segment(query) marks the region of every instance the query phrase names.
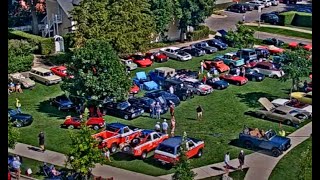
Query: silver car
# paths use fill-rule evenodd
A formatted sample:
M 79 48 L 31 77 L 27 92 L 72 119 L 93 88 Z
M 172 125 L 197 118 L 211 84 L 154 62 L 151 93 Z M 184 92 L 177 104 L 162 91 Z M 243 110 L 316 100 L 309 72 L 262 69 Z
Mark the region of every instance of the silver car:
M 168 57 L 174 59 L 182 61 L 187 61 L 192 59 L 192 56 L 190 54 L 183 51 L 179 48 L 175 47 L 168 47 L 164 48 L 161 48 L 159 52 L 166 54 Z
M 9 80 L 10 80 L 14 83 L 19 83 L 23 86 L 22 87 L 27 89 L 29 88 L 33 88 L 35 85 L 35 81 L 31 80 L 29 77 L 29 72 L 23 72 L 21 73 L 14 73 L 9 75 Z
M 133 70 L 137 69 L 138 65 L 137 67 L 137 63 L 136 65 L 131 59 L 124 60 L 126 59 L 121 59 L 121 61 L 130 71 Z

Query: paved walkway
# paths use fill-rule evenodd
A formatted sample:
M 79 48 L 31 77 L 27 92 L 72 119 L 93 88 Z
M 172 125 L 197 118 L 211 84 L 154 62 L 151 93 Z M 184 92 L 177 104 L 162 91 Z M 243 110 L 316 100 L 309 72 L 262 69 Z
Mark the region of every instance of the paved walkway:
M 313 31 L 304 29 L 291 27 L 281 26 L 274 25 L 264 24 L 260 24 L 260 26 L 263 27 L 268 27 L 273 28 L 284 29 L 300 32 L 312 34 L 312 32 Z M 250 22 L 252 23 L 245 23 L 245 25 L 253 26 L 257 26 L 259 25 L 258 23 L 254 23 Z
M 291 140 L 292 145 L 289 151 L 284 152 L 280 157 L 274 157 L 269 154 L 269 152 L 261 151 L 250 154 L 246 156 L 244 168 L 250 167 L 249 168 L 245 177 L 245 180 L 267 180 L 271 173 L 273 169 L 281 158 L 296 146 L 307 139 L 308 139 L 312 132 L 312 122 L 299 129 L 288 136 Z M 201 179 L 224 174 L 224 162 L 213 164 L 193 169 L 193 171 L 198 174 L 195 179 Z M 234 167 L 238 167 L 239 163 L 237 159 L 230 160 L 230 165 Z M 161 176 L 159 177 L 167 180 L 171 179 L 172 174 Z M 235 170 L 230 170 L 231 172 Z

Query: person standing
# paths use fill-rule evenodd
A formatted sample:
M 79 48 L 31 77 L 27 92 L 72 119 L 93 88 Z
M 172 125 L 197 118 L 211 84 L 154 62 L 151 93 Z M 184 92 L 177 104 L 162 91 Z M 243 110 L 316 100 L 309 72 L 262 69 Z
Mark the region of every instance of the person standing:
M 243 15 L 242 18 L 242 22 L 245 23 L 245 15 Z M 244 8 L 243 5 L 242 8 Z
M 172 94 L 174 94 L 174 89 L 172 85 L 169 87 L 169 92 Z
M 243 150 L 241 150 L 238 156 L 239 163 L 238 170 L 239 168 L 242 172 L 243 171 L 243 167 L 245 158 L 245 155 Z
M 164 122 L 162 124 L 162 133 L 167 134 L 168 124 L 166 121 L 166 119 L 164 119 Z
M 207 78 L 205 74 L 202 79 L 203 84 L 207 84 L 206 83 Z
M 20 178 L 21 172 L 20 165 L 21 167 L 21 163 L 15 156 L 14 159 L 12 163 L 13 168 L 16 174 L 16 179 L 19 180 Z
M 172 118 L 174 116 L 175 106 L 173 102 L 171 102 L 170 105 L 170 114 Z
M 238 67 L 237 66 L 236 71 L 237 76 L 241 75 L 240 74 L 240 68 Z
M 110 152 L 108 148 L 104 147 L 106 148 L 103 148 L 103 154 L 105 157 L 105 159 L 106 157 L 108 161 L 111 162 L 110 156 Z
M 158 101 L 155 107 L 156 113 L 156 117 L 157 119 L 161 119 L 161 106 L 159 102 Z
M 202 59 L 200 66 L 201 64 L 201 74 L 203 74 L 204 70 L 204 61 Z
M 242 67 L 242 72 L 241 72 L 243 77 L 245 77 L 245 67 Z
M 153 118 L 154 118 L 155 112 L 155 103 L 153 103 L 155 102 L 151 103 L 150 108 L 150 117 Z
M 175 123 L 175 118 L 173 115 L 171 118 L 171 137 L 174 137 L 175 126 L 176 124 L 175 125 L 176 121 Z
M 225 170 L 227 174 L 229 173 L 229 169 L 230 167 L 229 163 L 230 159 L 230 154 L 228 151 L 225 155 L 224 160 L 225 166 Z
M 160 122 L 157 122 L 155 126 L 155 130 L 156 132 L 160 132 L 160 127 L 161 129 L 160 124 Z
M 38 136 L 39 140 L 39 145 L 43 153 L 45 150 L 45 137 L 43 132 L 41 131 Z
M 19 99 L 17 97 L 16 100 L 16 107 L 18 112 L 21 113 L 21 104 Z
M 306 79 L 304 82 L 304 88 L 303 86 L 304 92 L 307 92 L 308 84 L 308 83 Z
M 197 120 L 202 120 L 203 114 L 203 110 L 201 106 L 200 105 L 196 108 L 197 114 Z
M 23 91 L 21 87 L 21 85 L 22 84 L 18 83 L 16 85 L 16 92 L 23 93 Z

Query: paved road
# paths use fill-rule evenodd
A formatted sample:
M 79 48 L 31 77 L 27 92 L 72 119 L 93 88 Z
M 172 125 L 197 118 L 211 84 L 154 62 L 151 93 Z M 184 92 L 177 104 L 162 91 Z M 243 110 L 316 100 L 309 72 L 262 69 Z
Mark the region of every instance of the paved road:
M 309 44 L 310 43 L 312 43 L 312 40 L 310 39 L 304 39 L 292 37 L 288 37 L 280 35 L 268 33 L 262 32 L 255 32 L 255 35 L 254 33 L 255 38 L 260 39 L 273 38 L 273 37 L 276 38 L 280 39 L 286 43 L 289 43 L 295 41 L 296 43 L 296 41 Z

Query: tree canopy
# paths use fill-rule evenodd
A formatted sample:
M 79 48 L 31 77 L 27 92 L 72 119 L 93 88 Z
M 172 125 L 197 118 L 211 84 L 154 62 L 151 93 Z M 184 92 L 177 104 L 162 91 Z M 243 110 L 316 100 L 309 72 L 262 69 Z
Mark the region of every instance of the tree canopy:
M 241 24 L 237 24 L 237 28 L 236 31 L 228 31 L 226 38 L 228 42 L 232 42 L 233 46 L 237 48 L 251 48 L 253 45 L 255 40 L 254 35 L 254 30 Z
M 119 57 L 108 43 L 104 41 L 91 39 L 93 40 L 87 40 L 83 47 L 77 48 L 72 52 L 71 57 L 66 64 L 69 73 L 73 75 L 75 78 L 65 80 L 62 85 L 62 90 L 69 92 L 71 95 L 85 97 L 90 97 L 93 99 L 102 99 L 106 97 L 116 97 L 120 99 L 124 99 L 127 95 L 131 86 L 131 82 L 129 78 L 126 73 L 126 68 L 120 61 Z
M 155 31 L 154 21 L 148 0 L 103 0 L 97 1 L 87 0 L 83 0 L 79 5 L 75 7 L 71 13 L 73 16 L 73 20 L 77 22 L 75 26 L 77 27 L 76 36 L 76 46 L 82 46 L 86 39 L 101 39 L 110 43 L 115 50 L 120 53 L 130 53 L 138 51 L 143 51 L 150 42 Z
M 8 121 L 8 147 L 14 149 L 17 142 L 20 136 L 20 131 L 16 128 L 14 128 L 12 123 Z
M 154 21 L 156 28 L 156 32 L 161 34 L 162 35 L 168 28 L 169 24 L 173 21 L 174 17 L 174 4 L 173 0 L 149 0 L 150 5 L 150 10 L 151 10 L 154 17 Z

